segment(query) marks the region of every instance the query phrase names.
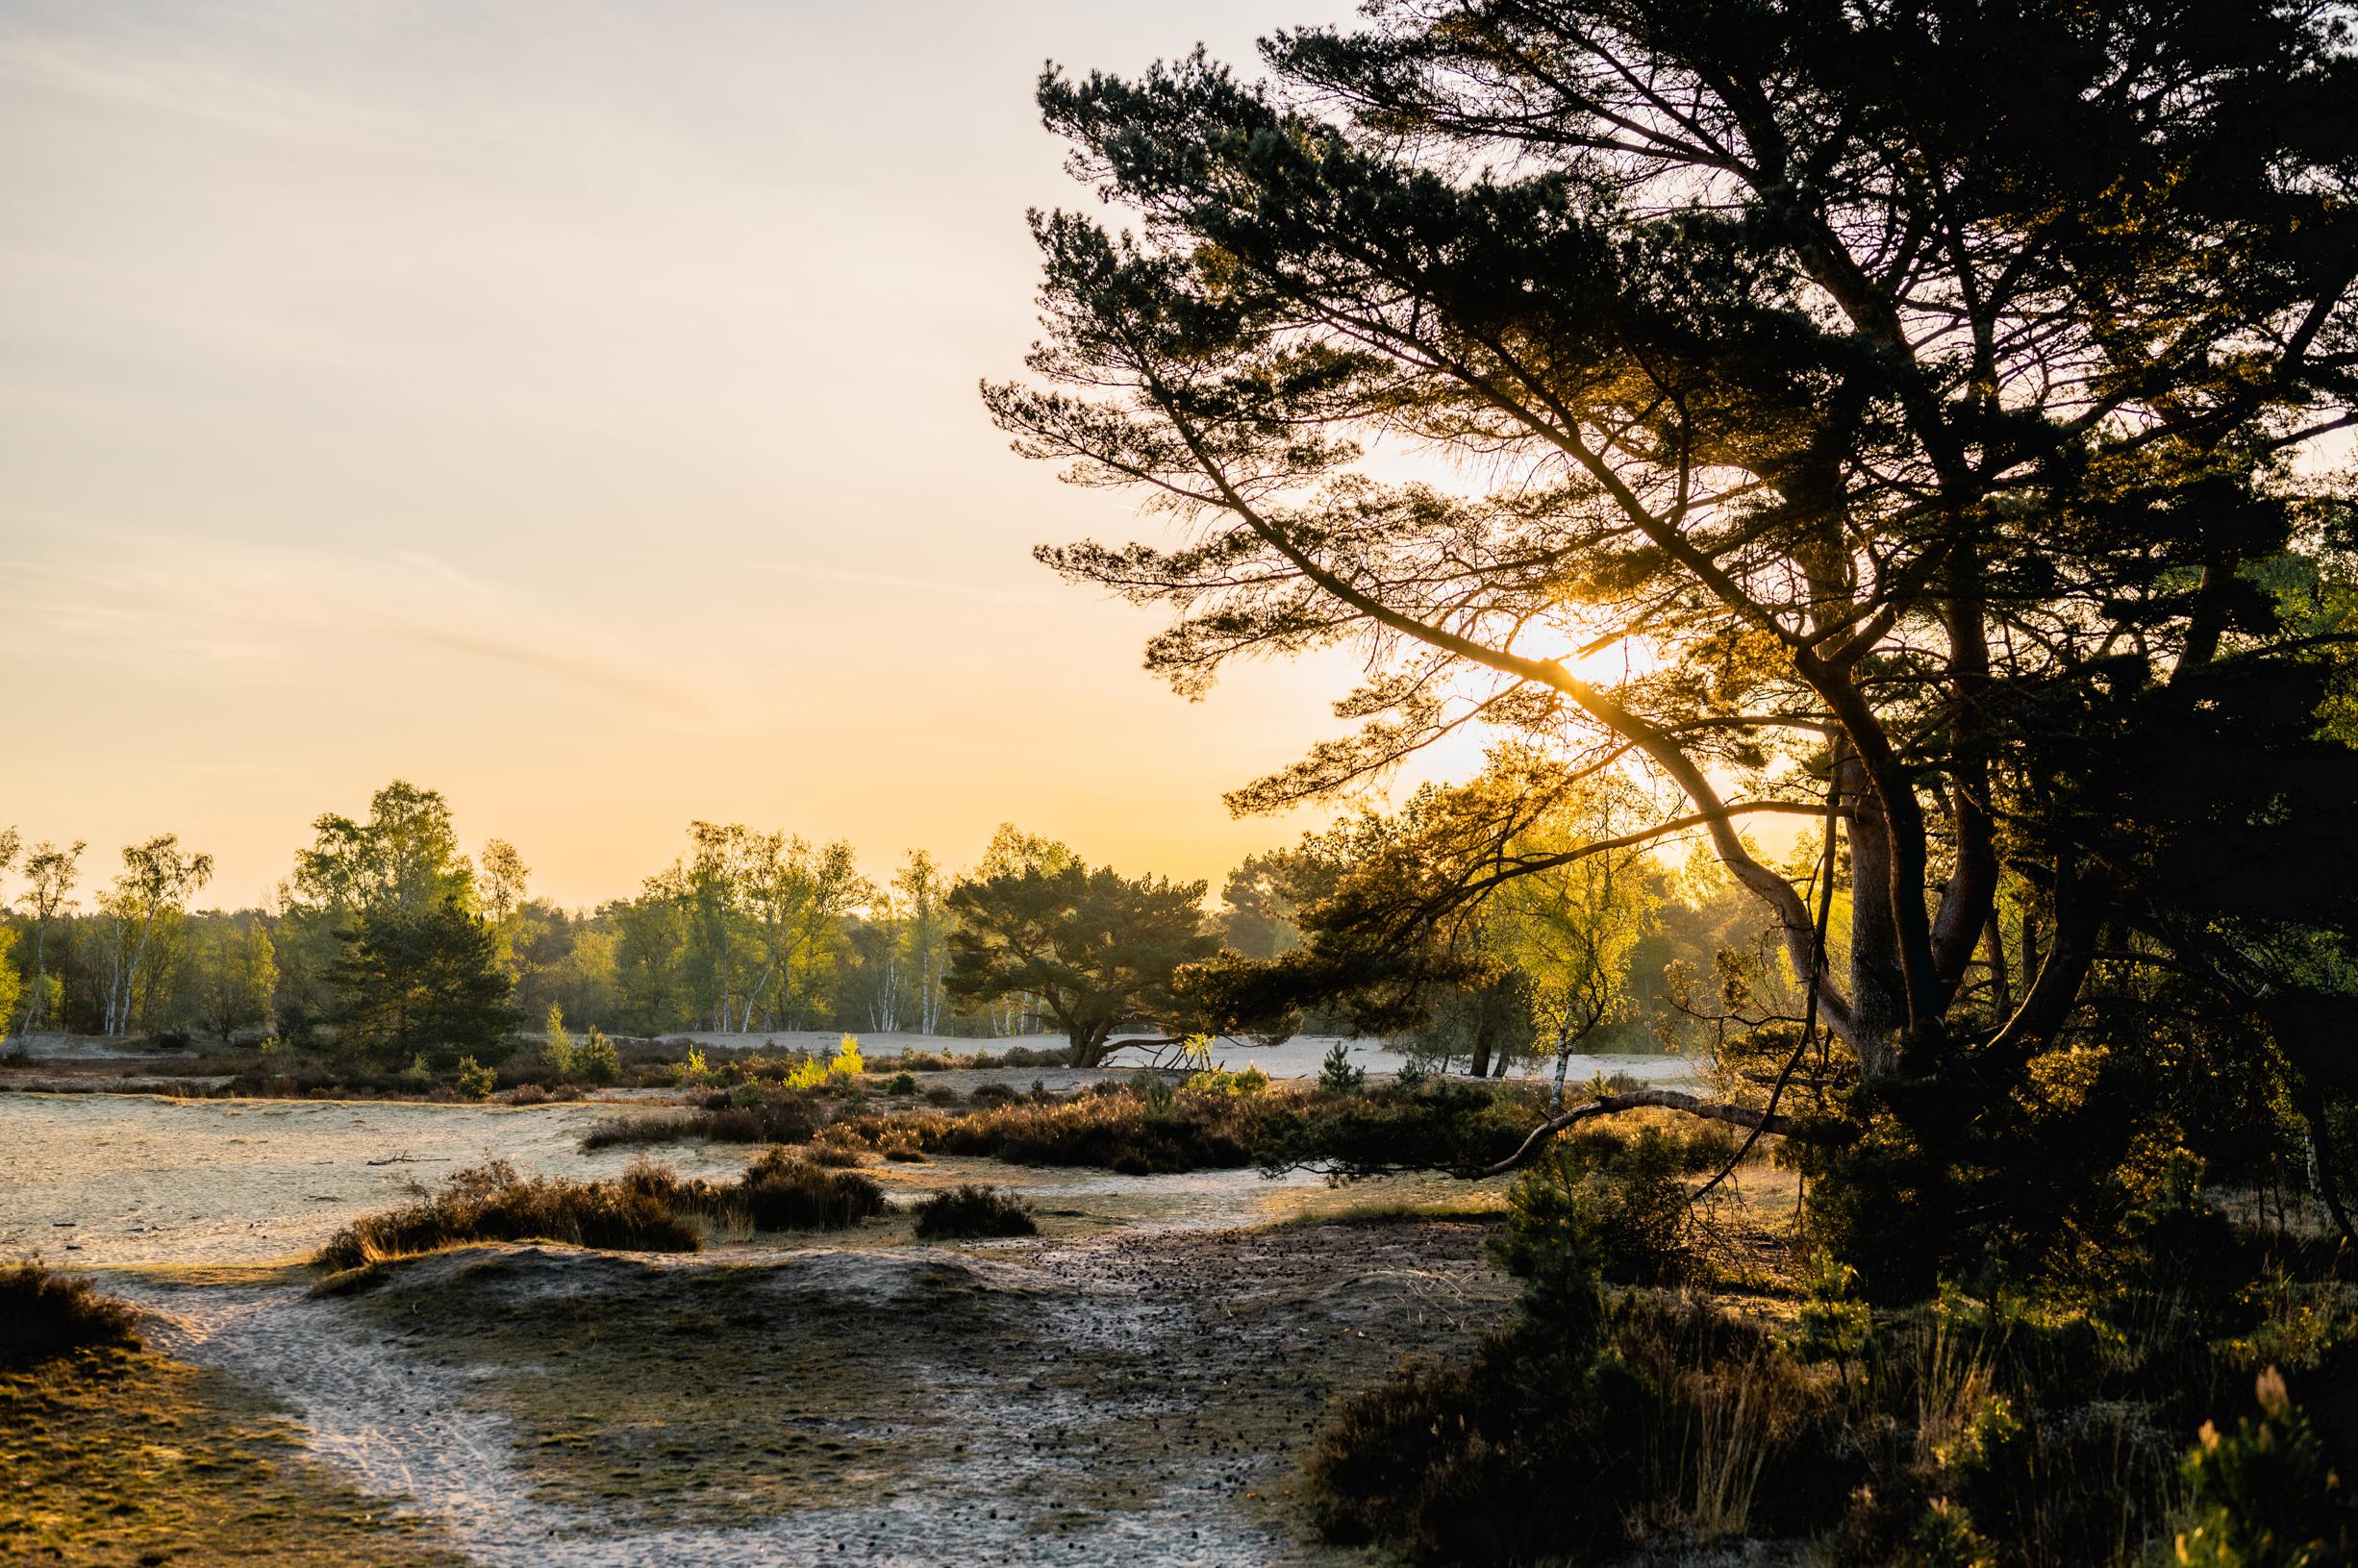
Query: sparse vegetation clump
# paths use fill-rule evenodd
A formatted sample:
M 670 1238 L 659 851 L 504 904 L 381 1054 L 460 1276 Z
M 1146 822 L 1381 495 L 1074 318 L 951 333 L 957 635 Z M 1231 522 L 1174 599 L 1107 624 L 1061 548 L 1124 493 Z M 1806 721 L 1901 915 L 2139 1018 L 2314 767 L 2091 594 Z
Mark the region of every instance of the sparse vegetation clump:
M 2356 1434 L 2345 1394 L 2358 1368 L 2358 1293 L 2336 1282 L 2276 1282 L 2206 1298 L 2200 1278 L 2252 1275 L 2220 1258 L 2249 1241 L 2199 1199 L 2182 1169 L 2163 1180 L 2128 1233 L 2142 1238 L 2077 1279 L 2030 1287 L 1996 1277 L 1974 1293 L 1951 1286 L 1932 1302 L 1877 1312 L 1859 1297 L 1859 1275 L 1820 1253 L 1796 1282 L 1797 1314 L 1767 1320 L 1684 1288 L 1700 1272 L 1687 1252 L 1680 1149 L 1650 1129 L 1614 1146 L 1608 1133 L 1565 1142 L 1517 1180 L 1494 1252 L 1524 1287 L 1513 1317 L 1462 1363 L 1418 1366 L 1338 1405 L 1306 1467 L 1317 1520 L 1335 1541 L 1385 1543 L 1423 1561 L 1472 1564 L 1602 1557 L 1678 1543 L 1811 1538 L 1835 1568 L 1970 1563 L 2033 1568 L 2138 1564 L 2173 1551 L 2192 1563 L 2343 1562 L 2358 1522 L 2336 1478 Z M 2261 1414 L 2228 1431 L 2217 1413 L 2247 1408 L 2256 1376 Z M 2322 1401 L 2313 1423 L 2295 1397 Z M 1546 1478 L 1581 1475 L 1568 1492 Z
M 1072 1099 L 1025 1099 L 1009 1092 L 989 1097 L 977 1089 L 974 1108 L 960 1116 L 927 1111 L 864 1118 L 855 1124 L 872 1144 L 894 1141 L 931 1153 L 990 1157 L 1019 1164 L 1100 1167 L 1137 1175 L 1251 1166 L 1261 1151 L 1299 1114 L 1292 1096 L 1105 1084 Z
M 968 1183 L 930 1196 L 915 1207 L 916 1235 L 922 1240 L 1019 1236 L 1036 1234 L 1038 1225 L 1021 1201 L 994 1186 Z
M 856 1130 L 844 1123 L 834 1123 L 821 1130 L 805 1147 L 804 1157 L 814 1164 L 833 1168 L 851 1168 L 865 1162 L 873 1152 Z
M 1360 1092 L 1324 1092 L 1305 1103 L 1299 1115 L 1269 1127 L 1270 1135 L 1258 1150 L 1255 1161 L 1269 1171 L 1305 1167 L 1351 1177 L 1399 1170 L 1477 1171 L 1505 1159 L 1518 1149 L 1544 1113 L 1539 1091 L 1517 1084 L 1471 1084 L 1403 1074 L 1401 1082 Z
M 453 1246 L 489 1241 L 541 1241 L 622 1251 L 695 1252 L 703 1245 L 703 1222 L 740 1222 L 760 1230 L 840 1229 L 884 1212 L 882 1189 L 855 1173 L 828 1171 L 775 1148 L 757 1160 L 734 1183 L 683 1179 L 668 1167 L 641 1157 L 615 1179 L 584 1182 L 556 1177 L 525 1177 L 503 1159 L 458 1173 L 440 1190 L 401 1208 L 358 1220 L 333 1236 L 316 1260 L 332 1269 L 344 1270 Z
M 746 1105 L 735 1105 L 724 1095 L 716 1105 L 684 1112 L 615 1115 L 599 1122 L 583 1136 L 584 1151 L 622 1145 L 649 1145 L 695 1140 L 734 1143 L 801 1143 L 814 1136 L 822 1123 L 818 1113 L 804 1097 L 786 1095 L 771 1097 L 757 1092 Z
M 139 1343 L 137 1309 L 99 1291 L 88 1279 L 55 1272 L 35 1261 L 0 1269 L 0 1366 L 22 1368 L 85 1349 L 106 1346 L 135 1347 Z
M 503 1159 L 452 1175 L 441 1190 L 402 1207 L 360 1219 L 336 1233 L 317 1257 L 320 1263 L 339 1271 L 470 1242 L 540 1240 L 615 1250 L 692 1252 L 700 1246 L 700 1234 L 690 1214 L 674 1202 L 674 1183 L 648 1179 L 655 1167 L 640 1166 L 616 1181 L 583 1182 L 554 1177 L 524 1177 Z

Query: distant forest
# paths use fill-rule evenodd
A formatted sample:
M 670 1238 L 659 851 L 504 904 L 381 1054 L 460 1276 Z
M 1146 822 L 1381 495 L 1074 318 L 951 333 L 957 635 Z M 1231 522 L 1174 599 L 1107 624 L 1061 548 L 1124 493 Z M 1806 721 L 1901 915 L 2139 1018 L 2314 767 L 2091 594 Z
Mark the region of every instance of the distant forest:
M 317 1048 L 372 1033 L 423 1043 L 483 1038 L 483 1016 L 508 1031 L 539 1029 L 553 1008 L 566 1022 L 627 1035 L 840 1030 L 981 1038 L 1070 1032 L 1019 975 L 999 987 L 953 985 L 955 952 L 991 920 L 976 889 L 1087 869 L 1069 846 L 1003 824 L 971 867 L 954 871 L 914 849 L 888 875 L 870 875 L 852 844 L 697 821 L 680 855 L 629 896 L 571 911 L 532 892 L 531 870 L 514 845 L 494 836 L 464 854 L 450 808 L 439 792 L 398 780 L 375 793 L 366 816 L 320 815 L 268 908 L 199 908 L 213 859 L 167 834 L 122 849 L 112 866 L 83 843 L 32 843 L 0 835 L 10 899 L 0 913 L 0 994 L 9 1036 L 49 1033 Z M 1577 892 L 1609 905 L 1613 934 L 1569 972 L 1542 911 L 1502 907 L 1452 943 L 1493 955 L 1436 971 L 1373 1024 L 1434 1065 L 1491 1072 L 1560 1043 L 1631 1052 L 1672 1048 L 1718 1025 L 1688 993 L 1741 954 L 1768 955 L 1768 922 L 1707 855 L 1684 866 L 1648 854 L 1583 862 Z M 1219 1024 L 1167 986 L 1186 958 L 1268 959 L 1301 949 L 1310 916 L 1347 872 L 1402 852 L 1444 791 L 1427 790 L 1393 817 L 1369 810 L 1235 867 L 1216 901 L 1205 884 L 1095 872 L 1116 889 L 1160 889 L 1181 922 L 1166 962 L 1104 1011 L 1106 1026 L 1182 1030 Z M 480 1016 L 466 1023 L 378 1017 L 388 986 L 475 998 Z M 1367 1018 L 1318 1009 L 1276 1017 L 1276 1030 L 1350 1031 Z M 1575 983 L 1595 994 L 1574 1031 L 1559 1006 Z

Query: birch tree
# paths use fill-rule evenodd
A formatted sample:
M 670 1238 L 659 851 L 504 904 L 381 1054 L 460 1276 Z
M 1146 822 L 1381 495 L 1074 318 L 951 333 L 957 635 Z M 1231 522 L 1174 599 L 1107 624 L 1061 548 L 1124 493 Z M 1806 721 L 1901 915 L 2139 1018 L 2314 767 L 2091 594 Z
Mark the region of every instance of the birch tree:
M 110 923 L 109 968 L 104 1006 L 104 1033 L 118 1037 L 133 1029 L 137 1004 L 155 993 L 152 984 L 142 988 L 160 967 L 160 951 L 173 940 L 190 897 L 211 880 L 213 859 L 208 854 L 183 852 L 175 834 L 164 834 L 123 850 L 125 868 L 99 902 Z
M 46 1012 L 49 1005 L 48 945 L 52 925 L 71 904 L 71 892 L 78 876 L 79 859 L 87 844 L 77 839 L 63 849 L 54 842 L 39 843 L 26 858 L 23 868 L 34 927 L 34 976 L 23 1001 L 23 1009 L 18 1021 L 19 1034 L 55 1023 Z
M 1561 1109 L 1569 1057 L 1596 1031 L 1628 1015 L 1632 1006 L 1631 956 L 1652 926 L 1659 878 L 1646 848 L 1631 845 L 1568 859 L 1569 851 L 1621 839 L 1645 819 L 1643 805 L 1618 781 L 1609 779 L 1570 792 L 1511 844 L 1509 854 L 1550 863 L 1501 884 L 1490 918 L 1492 936 L 1499 955 L 1527 977 L 1535 1020 L 1552 1042 L 1556 1060 L 1550 1106 Z
M 945 878 L 932 857 L 922 849 L 912 849 L 891 883 L 901 926 L 917 1032 L 929 1036 L 939 1033 L 943 1013 L 942 980 L 946 964 L 949 923 L 943 901 L 946 892 Z

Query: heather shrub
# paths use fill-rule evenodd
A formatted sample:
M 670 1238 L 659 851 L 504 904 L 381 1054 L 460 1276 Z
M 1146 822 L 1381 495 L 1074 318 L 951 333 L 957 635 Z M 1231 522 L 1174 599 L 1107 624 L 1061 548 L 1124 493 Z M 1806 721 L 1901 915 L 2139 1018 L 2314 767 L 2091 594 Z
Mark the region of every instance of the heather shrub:
M 56 1273 L 34 1261 L 0 1269 L 0 1366 L 20 1367 L 53 1359 L 78 1350 L 113 1345 L 138 1346 L 138 1311 L 130 1305 L 102 1293 L 86 1278 Z
M 773 1147 L 731 1183 L 683 1179 L 668 1167 L 640 1157 L 616 1179 L 586 1182 L 551 1177 L 524 1177 L 503 1160 L 457 1173 L 439 1190 L 403 1207 L 358 1220 L 333 1236 L 316 1260 L 331 1268 L 346 1269 L 446 1247 L 483 1241 L 541 1241 L 628 1251 L 694 1252 L 701 1246 L 701 1221 L 738 1221 L 762 1230 L 840 1229 L 884 1212 L 882 1189 L 855 1173 L 827 1171 Z
M 875 1145 L 898 1132 L 928 1153 L 991 1157 L 1018 1164 L 1100 1167 L 1133 1175 L 1251 1166 L 1261 1146 L 1294 1115 L 1291 1096 L 1176 1092 L 1159 1099 L 1118 1086 L 1062 1100 L 1036 1101 L 976 1094 L 976 1108 L 962 1116 L 905 1112 L 853 1123 Z
M 738 1105 L 734 1093 L 695 1110 L 665 1114 L 621 1114 L 599 1121 L 583 1138 L 584 1151 L 617 1145 L 646 1145 L 700 1139 L 733 1143 L 802 1143 L 818 1131 L 818 1118 L 806 1100 L 768 1098 L 757 1093 L 749 1104 Z
M 854 1167 L 865 1161 L 869 1153 L 868 1146 L 858 1132 L 846 1124 L 837 1123 L 823 1128 L 808 1143 L 804 1157 L 814 1164 L 839 1168 Z
M 1416 1083 L 1399 1082 L 1352 1096 L 1313 1096 L 1298 1116 L 1273 1128 L 1256 1159 L 1267 1171 L 1305 1167 L 1348 1177 L 1396 1170 L 1477 1171 L 1513 1156 L 1544 1114 L 1543 1102 L 1537 1091 L 1518 1085 L 1467 1084 L 1428 1079 Z
M 724 1189 L 715 1204 L 733 1209 L 755 1228 L 765 1231 L 844 1229 L 886 1212 L 887 1204 L 882 1190 L 872 1180 L 855 1173 L 825 1170 L 795 1157 L 784 1149 L 772 1148 L 751 1163 L 734 1188 Z
M 589 1247 L 644 1251 L 696 1251 L 699 1232 L 674 1204 L 675 1190 L 662 1183 L 628 1177 L 610 1182 L 581 1182 L 561 1178 L 521 1176 L 508 1161 L 495 1160 L 453 1175 L 440 1190 L 401 1207 L 359 1219 L 336 1233 L 318 1255 L 318 1262 L 341 1270 L 467 1242 L 545 1240 Z
M 1037 1226 L 1027 1207 L 996 1186 L 964 1184 L 923 1199 L 915 1208 L 916 1237 L 926 1240 L 1029 1235 L 1037 1232 Z

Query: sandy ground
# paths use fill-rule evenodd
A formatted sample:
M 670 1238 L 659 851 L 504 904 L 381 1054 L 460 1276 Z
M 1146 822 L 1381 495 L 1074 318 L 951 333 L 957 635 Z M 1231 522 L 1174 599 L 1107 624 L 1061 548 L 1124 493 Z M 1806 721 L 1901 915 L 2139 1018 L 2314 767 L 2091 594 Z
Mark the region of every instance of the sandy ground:
M 34 1062 L 71 1060 L 161 1062 L 198 1056 L 198 1051 L 159 1052 L 145 1049 L 142 1043 L 119 1042 L 99 1037 L 57 1034 L 31 1034 L 13 1037 L 8 1044 L 11 1052 L 19 1052 Z
M 617 1175 L 633 1158 L 648 1154 L 689 1175 L 732 1176 L 755 1151 L 750 1146 L 686 1142 L 646 1150 L 620 1145 L 585 1154 L 579 1140 L 590 1127 L 632 1107 L 576 1102 L 527 1108 L 365 1101 L 188 1100 L 127 1094 L 0 1095 L 0 1260 L 38 1255 L 57 1267 L 100 1268 L 191 1264 L 256 1264 L 305 1260 L 350 1219 L 392 1207 L 466 1166 L 503 1157 L 528 1173 L 591 1177 Z M 939 1157 L 920 1165 L 871 1164 L 867 1171 L 902 1201 L 967 1181 L 1011 1186 L 1078 1232 L 1141 1225 L 1169 1232 L 1251 1226 L 1315 1208 L 1381 1200 L 1461 1201 L 1474 1189 L 1443 1178 L 1370 1182 L 1335 1192 L 1309 1172 L 1269 1181 L 1247 1169 L 1131 1177 L 1086 1168 L 1025 1168 L 988 1160 Z
M 1506 1285 L 1481 1260 L 1472 1226 L 1312 1229 L 1186 1238 L 1134 1235 L 963 1251 L 818 1249 L 720 1261 L 650 1261 L 532 1247 L 456 1255 L 407 1265 L 377 1299 L 320 1300 L 294 1288 L 187 1288 L 153 1280 L 130 1282 L 174 1353 L 259 1382 L 293 1406 L 318 1453 L 373 1491 L 437 1522 L 441 1537 L 488 1567 L 639 1568 L 850 1561 L 905 1568 L 936 1564 L 1167 1564 L 1224 1568 L 1363 1561 L 1312 1542 L 1278 1505 L 1308 1426 L 1342 1380 L 1371 1381 L 1405 1348 L 1446 1353 L 1505 1300 Z M 535 1456 L 550 1439 L 502 1400 L 500 1379 L 532 1367 L 469 1368 L 417 1348 L 418 1334 L 387 1332 L 428 1300 L 490 1317 L 564 1298 L 612 1309 L 708 1283 L 723 1269 L 823 1339 L 837 1310 L 853 1311 L 913 1376 L 835 1425 L 898 1456 L 889 1473 L 856 1472 L 840 1501 L 725 1523 L 621 1519 L 535 1480 Z M 765 1404 L 797 1397 L 774 1381 L 740 1392 Z M 946 1298 L 963 1315 L 952 1332 L 929 1315 Z
M 1334 1189 L 1305 1174 L 1271 1182 L 1247 1170 L 1146 1177 L 954 1159 L 867 1167 L 899 1201 L 964 1180 L 1019 1188 L 1042 1219 L 1041 1238 L 938 1249 L 910 1244 L 906 1219 L 866 1227 L 840 1245 L 786 1249 L 728 1242 L 691 1257 L 627 1257 L 539 1246 L 474 1249 L 396 1265 L 370 1290 L 322 1296 L 305 1275 L 252 1267 L 308 1257 L 338 1226 L 489 1157 L 550 1174 L 612 1175 L 640 1151 L 580 1152 L 579 1137 L 614 1105 L 512 1108 L 370 1102 L 176 1100 L 151 1096 L 0 1094 L 0 1253 L 89 1269 L 148 1310 L 157 1348 L 246 1383 L 292 1412 L 314 1455 L 480 1564 L 568 1568 L 758 1563 L 1325 1565 L 1367 1560 L 1316 1544 L 1286 1502 L 1305 1441 L 1333 1394 L 1377 1381 L 1405 1351 L 1447 1351 L 1492 1321 L 1511 1289 L 1482 1257 L 1482 1226 L 1457 1221 L 1277 1225 L 1371 1203 L 1494 1204 L 1497 1186 L 1415 1177 Z M 725 1175 L 752 1151 L 685 1143 L 657 1152 L 685 1171 Z
M 0 1258 L 38 1254 L 54 1264 L 82 1267 L 159 1263 L 247 1263 L 308 1257 L 341 1224 L 404 1201 L 413 1182 L 431 1185 L 466 1165 L 503 1157 L 529 1173 L 615 1175 L 636 1151 L 580 1152 L 579 1140 L 590 1126 L 623 1108 L 588 1102 L 525 1108 L 279 1100 L 185 1100 L 122 1094 L 0 1095 Z M 688 1174 L 735 1172 L 749 1150 L 690 1144 L 665 1157 Z

